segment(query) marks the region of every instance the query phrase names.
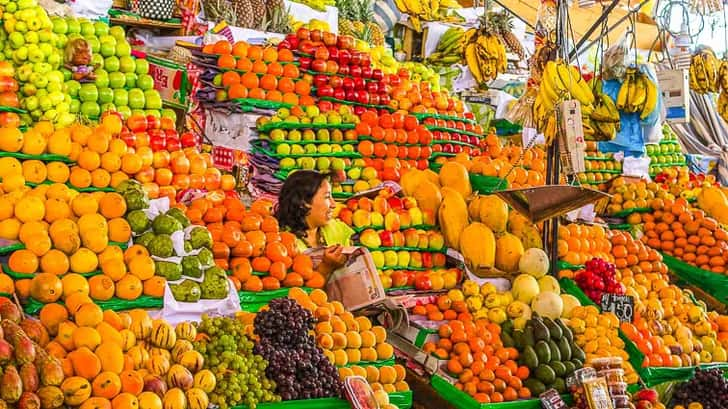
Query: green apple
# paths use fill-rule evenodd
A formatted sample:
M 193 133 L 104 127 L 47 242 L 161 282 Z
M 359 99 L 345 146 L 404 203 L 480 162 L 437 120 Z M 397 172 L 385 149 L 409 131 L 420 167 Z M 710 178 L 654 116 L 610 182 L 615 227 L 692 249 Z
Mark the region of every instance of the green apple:
M 145 96 L 143 91 L 137 88 L 136 88 L 129 91 L 128 95 L 129 103 L 129 107 L 133 109 L 140 109 L 144 108 L 145 104 Z
M 45 112 L 53 108 L 53 106 L 50 100 L 39 95 L 38 97 L 39 99 L 39 107 L 41 111 Z
M 79 113 L 81 104 L 80 100 L 77 99 L 73 99 L 70 104 L 69 112 L 74 113 Z
M 121 26 L 112 26 L 109 31 L 109 34 L 113 36 L 118 40 L 124 40 L 125 38 L 125 32 L 123 27 Z
M 22 33 L 26 33 L 28 31 L 28 27 L 26 22 L 22 21 L 16 21 L 14 27 L 15 31 Z
M 135 60 L 136 64 L 136 68 L 135 72 L 137 75 L 148 74 L 149 70 L 149 64 L 147 60 L 145 59 L 137 59 Z
M 48 74 L 52 71 L 52 67 L 48 63 L 42 62 L 35 62 L 33 65 L 33 69 L 35 73 L 41 74 L 47 77 L 47 73 Z M 47 80 L 49 80 L 48 77 Z
M 328 144 L 322 144 L 318 146 L 318 152 L 324 154 L 332 153 L 331 152 L 331 146 Z M 311 146 L 315 146 L 313 145 L 308 145 Z
M 299 158 L 301 159 L 300 163 L 300 167 L 307 170 L 314 170 L 316 167 L 316 162 L 313 158 L 309 157 L 305 157 L 303 158 Z
M 105 70 L 103 74 L 96 74 L 95 84 L 100 88 L 108 87 L 110 84 L 110 75 L 105 74 Z
M 154 82 L 153 77 L 147 74 L 143 74 L 138 76 L 137 83 L 137 87 L 138 87 L 143 90 L 150 90 L 154 88 Z
M 124 40 L 120 41 L 116 44 L 116 56 L 121 57 L 129 57 L 131 54 L 132 49 L 128 42 Z M 146 74 L 148 70 L 148 68 L 146 71 L 140 72 L 137 71 L 137 73 L 142 74 Z
M 30 44 L 28 47 L 28 61 L 35 63 L 39 63 L 45 61 L 45 56 L 38 46 L 34 44 Z M 48 71 L 53 68 L 48 65 Z
M 55 43 L 55 40 L 58 35 L 55 34 L 50 31 L 43 30 L 43 31 L 38 32 L 39 42 L 44 43 L 51 45 Z
M 355 167 L 357 168 L 352 168 L 348 170 L 347 175 L 349 179 L 356 180 L 360 179 L 361 175 L 361 168 Z
M 50 110 L 45 111 L 42 117 L 45 120 L 50 121 L 52 122 L 56 120 L 58 114 L 57 110 L 53 109 L 48 109 Z
M 107 112 L 116 112 L 116 106 L 112 103 L 104 103 L 106 104 L 102 104 L 100 107 L 102 113 Z
M 314 105 L 311 105 L 306 107 L 305 111 L 306 115 L 310 118 L 312 118 L 316 117 L 320 115 L 320 111 L 318 107 Z
M 136 65 L 135 60 L 130 56 L 126 55 L 124 56 L 118 57 L 120 62 L 120 71 L 126 73 L 134 73 L 136 69 Z
M 60 91 L 54 91 L 49 93 L 47 97 L 51 102 L 52 106 L 57 106 L 61 104 L 64 100 L 64 94 Z
M 286 117 L 290 116 L 290 111 L 288 108 L 282 107 L 284 108 L 279 108 L 277 112 L 276 113 L 277 116 L 283 119 L 288 118 Z
M 161 110 L 163 103 L 159 93 L 155 90 L 144 91 L 145 101 L 145 105 L 146 109 Z
M 111 56 L 104 59 L 104 68 L 109 72 L 116 72 L 120 70 L 120 62 L 118 57 L 114 56 Z
M 93 54 L 91 60 L 91 65 L 97 66 L 99 68 L 104 68 L 108 70 L 109 69 L 105 67 L 105 62 L 104 57 L 99 54 Z
M 100 104 L 104 104 L 111 103 L 114 99 L 114 91 L 110 88 L 106 87 L 108 88 L 102 88 L 98 90 L 98 101 Z
M 327 124 L 327 120 L 326 116 L 322 115 L 318 115 L 312 118 L 312 123 L 315 124 Z
M 68 36 L 65 34 L 57 34 L 55 38 L 54 45 L 55 43 L 56 48 L 61 49 L 63 49 L 66 45 L 68 41 Z
M 125 87 L 126 83 L 126 75 L 120 72 L 113 72 L 108 75 L 109 82 L 109 86 L 114 89 L 120 89 Z
M 128 91 L 124 89 L 115 89 L 114 92 L 114 104 L 118 106 L 127 106 L 128 104 Z
M 328 123 L 333 125 L 337 125 L 342 123 L 342 119 L 340 115 L 334 111 L 332 111 L 328 113 L 327 118 Z
M 169 118 L 173 120 L 175 124 L 177 119 L 177 115 L 176 113 L 173 109 L 165 108 L 161 110 L 161 114 L 162 118 Z
M 95 84 L 86 83 L 81 85 L 79 92 L 79 97 L 82 102 L 96 102 L 99 96 L 98 89 Z
M 93 24 L 89 22 L 85 22 L 81 23 L 81 32 L 80 32 L 82 36 L 87 37 L 95 36 L 95 29 Z
M 347 145 L 343 145 L 343 152 L 354 152 L 354 145 L 350 145 L 351 144 Z
M 109 57 L 113 55 L 115 55 L 115 48 L 114 44 L 108 43 L 103 43 L 100 45 L 100 49 L 99 51 L 101 55 L 105 57 Z
M 20 62 L 25 62 L 28 58 L 28 49 L 26 46 L 22 46 L 20 47 L 14 51 L 13 56 L 13 60 Z
M 57 34 L 66 34 L 68 31 L 68 24 L 65 19 L 58 17 L 54 17 L 51 19 L 53 26 L 53 27 L 52 31 Z
M 101 45 L 98 39 L 94 38 L 88 38 L 87 41 L 91 49 L 92 53 L 97 53 L 100 51 L 100 47 Z
M 80 89 L 81 85 L 78 81 L 72 80 L 64 82 L 64 92 L 72 97 L 77 97 Z
M 126 119 L 130 117 L 132 115 L 131 110 L 128 106 L 119 106 L 117 103 L 117 112 L 118 112 Z
M 318 153 L 318 151 L 316 145 L 312 144 L 308 144 L 304 146 L 305 153 L 308 154 L 314 154 Z
M 108 35 L 109 31 L 109 27 L 106 23 L 99 21 L 97 21 L 93 23 L 95 31 L 95 35 L 98 37 L 105 36 L 103 35 Z
M 50 43 L 40 43 L 38 46 L 39 49 L 43 54 L 46 58 L 51 56 L 52 55 L 59 55 L 60 58 L 60 54 L 56 52 L 56 51 Z
M 67 127 L 71 125 L 75 122 L 76 122 L 76 117 L 77 116 L 72 113 L 68 112 L 64 112 L 60 113 L 56 121 L 57 125 L 62 128 Z
M 37 88 L 44 88 L 46 87 L 48 83 L 48 79 L 44 74 L 36 72 L 34 72 L 30 77 L 29 79 L 32 84 Z
M 325 142 L 329 142 L 330 140 L 330 133 L 328 129 L 318 129 L 316 132 L 316 140 Z
M 85 102 L 82 102 L 80 112 L 87 117 L 92 118 L 98 118 L 101 113 L 101 109 L 98 103 L 89 101 Z
M 137 87 L 136 83 L 138 77 L 136 73 L 125 73 L 126 80 L 125 85 L 125 87 L 130 88 L 135 88 Z

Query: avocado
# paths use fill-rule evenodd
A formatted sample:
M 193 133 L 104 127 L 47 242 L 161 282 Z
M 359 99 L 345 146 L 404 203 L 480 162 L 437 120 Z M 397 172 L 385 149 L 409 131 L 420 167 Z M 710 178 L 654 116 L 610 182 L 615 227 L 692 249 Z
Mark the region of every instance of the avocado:
M 534 378 L 530 378 L 523 381 L 523 385 L 529 389 L 534 397 L 538 396 L 546 391 L 546 386 L 542 382 Z
M 543 322 L 548 329 L 550 333 L 551 339 L 556 340 L 560 339 L 561 338 L 563 334 L 561 328 L 553 321 L 548 317 L 544 317 Z
M 512 335 L 514 328 L 512 320 L 507 320 L 501 324 L 501 333 Z
M 553 369 L 547 365 L 541 364 L 535 369 L 535 375 L 536 379 L 537 379 L 545 384 L 550 384 L 555 381 L 556 375 Z
M 528 366 L 529 370 L 533 370 L 538 367 L 539 363 L 538 357 L 533 347 L 529 346 L 525 346 L 519 358 L 523 365 Z
M 570 376 L 576 369 L 576 367 L 573 362 L 569 361 L 562 361 L 562 362 L 566 369 L 566 376 Z
M 555 372 L 557 377 L 564 377 L 566 374 L 566 370 L 567 370 L 566 366 L 563 362 L 557 361 L 552 361 L 549 365 L 554 371 Z
M 514 345 L 518 350 L 522 350 L 526 346 L 524 342 L 525 338 L 524 333 L 522 330 L 515 330 L 513 333 L 512 337 L 514 341 Z
M 534 336 L 536 341 L 546 341 L 550 339 L 550 332 L 546 326 L 540 318 L 536 318 L 531 320 L 533 327 Z
M 551 361 L 561 361 L 562 359 L 561 355 L 560 350 L 556 342 L 552 339 L 548 341 L 548 343 L 551 355 Z
M 566 384 L 563 378 L 556 378 L 554 382 L 552 383 L 551 387 L 555 389 L 560 394 L 562 394 L 566 392 Z
M 538 341 L 534 348 L 539 363 L 549 363 L 551 360 L 551 352 L 548 343 L 545 341 Z
M 572 360 L 577 359 L 583 363 L 586 359 L 586 357 L 584 351 L 577 345 L 572 345 L 572 352 L 571 356 Z
M 570 328 L 566 325 L 562 319 L 558 318 L 554 322 L 561 328 L 563 337 L 567 339 L 569 344 L 573 344 L 573 334 Z
M 534 329 L 532 325 L 528 324 L 527 324 L 524 330 L 524 345 L 534 346 L 536 341 L 534 334 Z
M 571 348 L 567 339 L 563 337 L 556 341 L 560 352 L 562 362 L 563 361 L 567 361 L 571 359 L 571 357 L 572 353 Z
M 501 340 L 503 344 L 504 347 L 513 347 L 515 346 L 515 342 L 513 338 L 507 332 L 503 332 L 501 335 Z

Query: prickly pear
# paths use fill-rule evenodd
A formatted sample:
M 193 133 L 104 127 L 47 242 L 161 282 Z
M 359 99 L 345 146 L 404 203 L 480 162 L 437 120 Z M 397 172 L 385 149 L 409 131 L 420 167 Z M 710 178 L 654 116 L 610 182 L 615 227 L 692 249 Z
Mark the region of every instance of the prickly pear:
M 24 392 L 21 396 L 17 406 L 18 409 L 41 409 L 41 402 L 39 397 L 35 393 L 29 392 Z
M 37 394 L 40 399 L 41 403 L 41 407 L 44 409 L 56 409 L 61 407 L 64 403 L 64 396 L 62 391 L 59 387 L 55 386 L 43 386 L 38 390 Z
M 27 363 L 22 365 L 19 372 L 23 387 L 23 392 L 37 392 L 39 385 L 39 376 L 36 367 L 33 363 Z
M 19 375 L 15 367 L 11 366 L 7 366 L 4 371 L 0 384 L 0 398 L 5 401 L 11 403 L 17 402 L 22 394 L 23 385 Z

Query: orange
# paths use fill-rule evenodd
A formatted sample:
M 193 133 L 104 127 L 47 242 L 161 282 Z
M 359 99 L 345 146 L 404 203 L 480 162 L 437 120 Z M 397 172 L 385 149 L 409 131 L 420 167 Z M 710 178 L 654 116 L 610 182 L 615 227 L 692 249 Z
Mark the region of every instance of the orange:
M 236 67 L 236 61 L 234 57 L 232 55 L 228 54 L 223 54 L 218 58 L 217 65 L 221 68 L 232 69 Z
M 278 60 L 278 52 L 275 48 L 271 47 L 267 47 L 263 52 L 262 56 L 263 60 L 269 63 L 270 63 L 274 62 Z
M 290 92 L 294 92 L 295 90 L 295 84 L 293 80 L 289 78 L 282 78 L 278 81 L 277 88 L 278 90 L 284 93 Z
M 283 66 L 282 76 L 288 78 L 293 78 L 291 79 L 299 78 L 300 74 L 298 67 L 292 64 L 287 64 Z
M 247 72 L 251 70 L 252 68 L 252 63 L 248 58 L 244 57 L 238 59 L 236 65 L 236 69 Z
M 277 102 L 281 102 L 282 100 L 282 95 L 280 91 L 276 90 L 267 91 L 266 100 Z
M 253 99 L 257 99 L 264 100 L 266 96 L 266 92 L 263 89 L 259 88 L 254 88 L 249 91 L 248 97 Z
M 283 72 L 283 66 L 276 62 L 272 62 L 274 63 L 270 63 L 267 67 L 267 74 L 273 75 L 276 76 L 282 76 Z
M 247 50 L 247 57 L 252 60 L 255 61 L 261 59 L 263 56 L 263 49 L 259 46 L 254 45 L 250 45 Z
M 300 80 L 295 83 L 295 92 L 300 96 L 306 96 L 310 95 L 311 87 L 310 83 L 304 80 Z
M 264 74 L 266 73 L 268 69 L 266 63 L 261 60 L 259 60 L 254 62 L 252 68 L 252 72 L 253 72 L 257 74 Z
M 214 53 L 219 54 L 230 54 L 232 51 L 232 47 L 230 43 L 226 40 L 220 40 L 215 43 L 212 48 Z
M 240 76 L 237 72 L 233 71 L 228 71 L 222 74 L 222 85 L 226 87 L 227 87 L 234 84 L 240 83 Z
M 243 57 L 247 56 L 248 48 L 248 43 L 247 43 L 243 41 L 238 41 L 232 46 L 232 50 L 231 51 L 234 56 L 239 57 Z
M 267 74 L 260 78 L 260 87 L 266 90 L 271 91 L 269 90 L 274 90 L 277 88 L 278 84 L 277 78 L 273 75 Z
M 246 98 L 248 94 L 248 89 L 243 85 L 238 83 L 230 86 L 228 90 L 228 98 L 233 99 Z M 160 170 L 162 169 L 157 169 Z

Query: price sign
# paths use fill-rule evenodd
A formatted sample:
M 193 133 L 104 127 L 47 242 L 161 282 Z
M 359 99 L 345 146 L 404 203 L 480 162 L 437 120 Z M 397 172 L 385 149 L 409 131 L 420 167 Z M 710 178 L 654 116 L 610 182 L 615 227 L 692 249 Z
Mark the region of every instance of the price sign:
M 634 315 L 634 299 L 632 296 L 607 293 L 603 293 L 601 299 L 601 311 L 614 313 L 621 322 L 632 322 Z

